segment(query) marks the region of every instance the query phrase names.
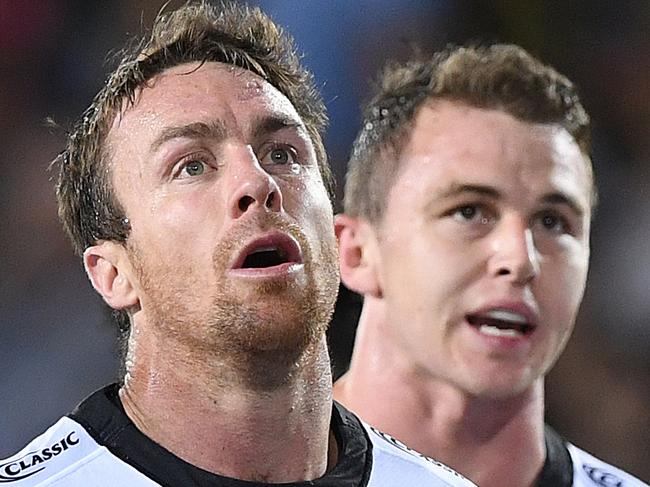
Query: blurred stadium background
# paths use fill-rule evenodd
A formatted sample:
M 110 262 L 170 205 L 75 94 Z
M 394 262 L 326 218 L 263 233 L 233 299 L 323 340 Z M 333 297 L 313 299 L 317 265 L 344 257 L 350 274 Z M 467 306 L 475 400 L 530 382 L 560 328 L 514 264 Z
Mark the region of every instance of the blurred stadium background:
M 547 382 L 547 419 L 561 434 L 587 450 L 649 481 L 650 473 L 650 1 L 629 1 L 455 0 L 262 0 L 250 2 L 261 6 L 293 34 L 324 95 L 332 121 L 325 140 L 341 189 L 345 162 L 360 119 L 359 110 L 371 78 L 387 59 L 405 59 L 415 46 L 428 53 L 450 42 L 485 41 L 516 42 L 576 81 L 594 121 L 594 159 L 601 197 L 593 232 L 592 263 L 586 299 L 572 340 Z M 128 37 L 150 25 L 162 0 L 0 0 L 0 140 L 1 144 L 0 211 L 0 459 L 13 453 L 93 390 L 116 378 L 115 333 L 98 297 L 93 292 L 59 225 L 47 163 L 63 148 L 63 137 L 45 127 L 48 116 L 65 126 L 82 112 L 102 83 L 111 65 L 107 53 L 121 46 Z M 330 335 L 336 375 L 345 370 L 354 334 L 354 325 L 361 300 L 343 289 Z

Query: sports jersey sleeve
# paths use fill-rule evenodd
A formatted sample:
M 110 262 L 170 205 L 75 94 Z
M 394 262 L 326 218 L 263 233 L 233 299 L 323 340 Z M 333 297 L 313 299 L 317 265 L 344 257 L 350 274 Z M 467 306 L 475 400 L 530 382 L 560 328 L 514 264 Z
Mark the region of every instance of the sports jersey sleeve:
M 411 449 L 402 443 L 388 435 L 364 423 L 373 446 L 373 466 L 368 487 L 407 486 L 411 487 L 474 486 L 475 484 L 447 466 L 421 454 Z
M 0 484 L 18 487 L 85 487 L 115 485 L 121 485 L 133 487 L 150 487 L 159 485 L 143 475 L 135 469 L 115 457 L 104 447 L 98 445 L 82 426 L 69 418 L 64 417 L 42 434 L 27 445 L 23 450 L 11 457 L 0 461 Z

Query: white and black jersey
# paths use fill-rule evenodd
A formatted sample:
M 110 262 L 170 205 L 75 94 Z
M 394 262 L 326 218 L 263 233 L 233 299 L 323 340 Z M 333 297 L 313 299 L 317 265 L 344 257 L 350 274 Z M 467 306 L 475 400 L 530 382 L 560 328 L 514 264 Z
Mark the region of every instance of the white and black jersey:
M 136 487 L 154 486 L 251 487 L 270 485 L 233 479 L 207 472 L 180 459 L 141 433 L 128 418 L 118 397 L 118 385 L 111 385 L 97 392 L 81 403 L 75 411 L 60 420 L 16 455 L 0 461 L 0 485 L 21 487 L 33 486 L 72 487 L 121 486 Z M 469 486 L 474 485 L 449 468 L 414 452 L 392 438 L 369 427 L 340 405 L 334 404 L 331 425 L 339 446 L 339 458 L 336 466 L 321 478 L 311 481 L 281 484 L 296 487 L 305 486 L 322 487 Z
M 598 459 L 561 438 L 553 429 L 545 425 L 545 439 L 547 455 L 545 463 L 536 487 L 649 487 L 647 484 L 625 472 Z

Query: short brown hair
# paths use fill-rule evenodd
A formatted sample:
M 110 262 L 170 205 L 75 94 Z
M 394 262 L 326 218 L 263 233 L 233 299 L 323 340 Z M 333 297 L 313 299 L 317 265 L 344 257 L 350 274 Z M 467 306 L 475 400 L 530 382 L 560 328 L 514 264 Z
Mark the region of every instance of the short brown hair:
M 353 216 L 361 216 L 374 223 L 382 219 L 388 193 L 399 165 L 399 156 L 407 140 L 418 110 L 428 101 L 438 99 L 455 101 L 479 108 L 502 110 L 526 122 L 558 124 L 569 132 L 586 155 L 590 153 L 590 119 L 579 99 L 575 86 L 565 77 L 549 66 L 544 64 L 516 45 L 496 44 L 490 46 L 464 47 L 451 46 L 424 61 L 412 61 L 405 64 L 389 64 L 380 75 L 377 92 L 364 110 L 363 126 L 354 143 L 346 177 L 344 205 L 345 212 Z
M 158 14 L 150 36 L 136 39 L 121 52 L 122 59 L 68 136 L 66 148 L 55 161 L 59 168 L 56 189 L 60 217 L 77 253 L 82 254 L 85 249 L 101 240 L 126 241 L 130 231 L 128 219 L 114 193 L 107 162 L 109 158 L 106 139 L 115 116 L 123 109 L 133 104 L 138 90 L 147 85 L 148 81 L 165 70 L 184 63 L 217 61 L 244 68 L 262 77 L 285 95 L 297 110 L 312 140 L 323 179 L 331 195 L 332 191 L 332 178 L 322 140 L 322 133 L 328 120 L 321 96 L 315 88 L 312 74 L 301 66 L 292 38 L 258 9 L 227 2 L 214 6 L 203 1 L 188 3 L 174 12 Z M 116 317 L 122 331 L 129 329 L 128 317 L 121 310 Z

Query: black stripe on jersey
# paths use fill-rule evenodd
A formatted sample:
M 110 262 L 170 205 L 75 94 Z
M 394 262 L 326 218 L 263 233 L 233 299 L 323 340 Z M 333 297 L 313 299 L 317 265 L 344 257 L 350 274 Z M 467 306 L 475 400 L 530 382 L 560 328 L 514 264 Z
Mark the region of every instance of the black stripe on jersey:
M 545 435 L 546 457 L 544 465 L 537 482 L 537 487 L 571 487 L 573 484 L 573 463 L 569 452 L 563 439 L 549 426 L 545 424 L 544 437 Z
M 238 480 L 217 475 L 194 466 L 179 458 L 141 433 L 126 415 L 118 395 L 119 386 L 114 384 L 98 391 L 85 400 L 68 416 L 82 425 L 98 444 L 105 446 L 111 453 L 162 486 L 241 487 L 260 487 L 270 485 Z M 281 484 L 287 487 L 366 487 L 372 466 L 372 445 L 358 419 L 341 406 L 335 403 L 332 415 L 332 426 L 339 448 L 339 458 L 336 466 L 323 477 L 312 481 Z

